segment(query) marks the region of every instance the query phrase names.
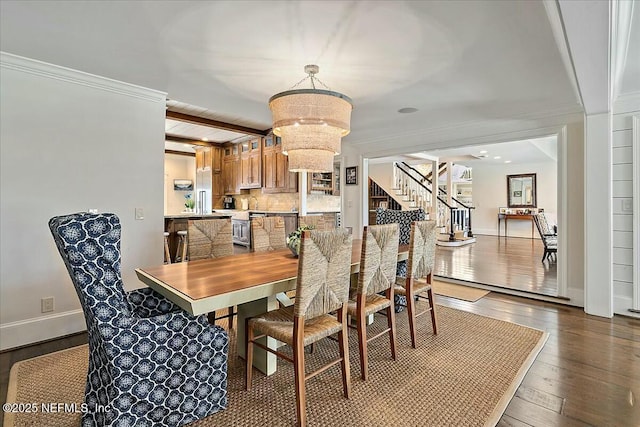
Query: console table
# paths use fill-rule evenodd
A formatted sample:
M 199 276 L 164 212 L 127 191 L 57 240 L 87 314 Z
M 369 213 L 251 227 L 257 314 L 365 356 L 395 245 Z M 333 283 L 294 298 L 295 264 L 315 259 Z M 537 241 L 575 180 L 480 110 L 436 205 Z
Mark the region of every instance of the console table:
M 500 237 L 500 224 L 503 219 L 504 221 L 504 228 L 505 230 L 504 234 L 506 238 L 508 236 L 507 231 L 507 226 L 508 220 L 522 220 L 531 221 L 531 238 L 534 238 L 534 214 L 510 214 L 498 213 L 498 237 Z

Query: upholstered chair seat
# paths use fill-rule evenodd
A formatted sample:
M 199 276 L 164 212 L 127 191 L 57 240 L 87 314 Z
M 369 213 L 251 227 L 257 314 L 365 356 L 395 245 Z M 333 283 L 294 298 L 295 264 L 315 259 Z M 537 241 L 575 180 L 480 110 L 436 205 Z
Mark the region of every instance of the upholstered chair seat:
M 182 426 L 227 408 L 227 373 L 228 337 L 225 331 L 219 327 L 210 325 L 203 316 L 193 317 L 148 287 L 125 292 L 120 271 L 121 259 L 120 253 L 121 227 L 118 216 L 108 213 L 100 214 L 79 213 L 51 218 L 49 227 L 78 295 L 86 321 L 89 346 L 89 366 L 84 400 L 88 410 L 82 414 L 81 426 Z

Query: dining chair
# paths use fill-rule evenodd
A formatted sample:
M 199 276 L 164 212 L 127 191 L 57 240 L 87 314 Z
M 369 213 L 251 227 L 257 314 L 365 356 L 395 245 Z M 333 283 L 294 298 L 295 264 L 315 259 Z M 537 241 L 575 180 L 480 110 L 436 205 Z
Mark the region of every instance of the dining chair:
M 121 225 L 117 215 L 110 213 L 92 214 L 83 212 L 49 219 L 49 228 L 77 293 L 86 322 L 89 350 L 89 360 L 84 400 L 87 410 L 83 412 L 78 423 L 84 426 L 140 426 L 144 425 L 181 426 L 225 409 L 227 405 L 227 369 L 229 337 L 222 328 L 208 323 L 204 316 L 193 317 L 149 287 L 125 292 L 121 272 Z
M 194 261 L 221 257 L 233 255 L 233 249 L 232 230 L 231 219 L 200 219 L 188 221 L 188 235 L 187 240 L 189 261 Z M 209 323 L 214 324 L 216 320 L 227 318 L 229 319 L 229 328 L 233 330 L 234 322 L 234 318 L 237 314 L 234 306 L 228 307 L 228 314 L 218 317 L 215 311 L 208 313 Z
M 298 221 L 300 227 L 307 226 L 313 229 L 325 231 L 332 230 L 336 228 L 335 221 L 328 220 L 324 215 L 302 215 L 304 216 L 299 216 Z
M 287 249 L 286 240 L 286 236 L 284 218 L 282 217 L 276 216 L 274 217 L 256 217 L 251 220 L 251 244 L 253 251 L 258 252 L 270 251 L 282 249 Z
M 421 208 L 413 210 L 405 210 L 407 211 L 378 208 L 376 210 L 376 224 L 391 224 L 395 223 L 399 225 L 399 245 L 409 245 L 411 229 L 411 225 L 413 221 L 422 221 L 426 219 L 426 212 Z M 396 312 L 403 311 L 406 306 L 405 296 L 396 294 L 395 297 L 395 308 Z M 397 262 L 396 276 L 406 277 L 407 271 L 407 260 Z
M 257 346 L 278 356 L 294 364 L 294 375 L 296 402 L 297 426 L 306 426 L 306 404 L 305 381 L 339 363 L 342 369 L 343 395 L 348 398 L 350 394 L 350 374 L 347 335 L 347 307 L 349 287 L 352 238 L 344 228 L 331 231 L 310 230 L 303 232 L 299 257 L 295 305 L 265 313 L 247 320 L 246 349 L 246 389 L 250 390 L 252 383 L 253 346 Z M 339 357 L 311 373 L 306 374 L 304 346 L 338 333 Z M 257 340 L 268 335 L 292 347 L 293 356 L 267 347 Z M 337 316 L 331 315 L 336 310 Z
M 358 332 L 361 373 L 362 380 L 366 380 L 368 376 L 368 361 L 367 348 L 368 342 L 388 334 L 389 338 L 392 359 L 396 360 L 396 332 L 394 302 L 394 290 L 396 279 L 396 269 L 399 241 L 399 228 L 397 224 L 389 224 L 385 225 L 374 225 L 365 227 L 363 233 L 359 273 L 356 289 L 352 293 L 348 306 L 348 314 L 352 319 L 356 319 L 356 328 Z M 386 310 L 387 328 L 372 337 L 367 338 L 367 317 L 382 310 Z
M 553 256 L 554 260 L 557 253 L 558 239 L 557 234 L 549 225 L 544 213 L 533 214 L 533 219 L 542 241 L 544 246 L 542 261 L 544 263 L 545 259 L 551 263 Z
M 408 314 L 412 347 L 416 349 L 416 318 L 428 312 L 431 313 L 432 326 L 434 335 L 437 334 L 437 329 L 435 305 L 431 283 L 435 260 L 436 240 L 437 234 L 436 221 L 414 221 L 411 226 L 406 277 L 396 277 L 395 293 L 406 296 L 406 306 Z M 417 314 L 415 303 L 417 298 L 428 300 L 429 308 Z M 427 296 L 422 295 L 426 292 Z

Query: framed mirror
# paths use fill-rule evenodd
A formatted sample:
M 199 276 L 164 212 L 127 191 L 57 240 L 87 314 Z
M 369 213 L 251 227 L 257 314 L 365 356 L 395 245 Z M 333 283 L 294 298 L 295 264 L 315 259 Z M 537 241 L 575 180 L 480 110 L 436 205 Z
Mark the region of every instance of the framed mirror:
M 507 199 L 509 208 L 533 208 L 537 207 L 536 176 L 535 172 L 531 174 L 527 174 L 507 175 Z

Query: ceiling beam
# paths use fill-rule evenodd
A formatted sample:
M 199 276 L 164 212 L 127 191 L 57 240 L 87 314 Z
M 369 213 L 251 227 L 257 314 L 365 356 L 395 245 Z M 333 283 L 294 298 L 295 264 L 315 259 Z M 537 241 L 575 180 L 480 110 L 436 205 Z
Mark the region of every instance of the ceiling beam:
M 178 112 L 166 110 L 166 118 L 180 121 L 220 129 L 241 133 L 260 136 L 266 136 L 271 129 L 261 130 L 210 119 Z
M 178 136 L 167 134 L 165 134 L 165 141 L 166 141 L 196 145 L 207 147 L 218 146 L 224 143 L 222 142 L 219 143 L 215 142 L 209 142 L 196 139 L 189 138 Z
M 165 150 L 165 154 L 171 154 L 184 156 L 195 157 L 195 153 L 184 152 L 180 151 L 172 150 Z

